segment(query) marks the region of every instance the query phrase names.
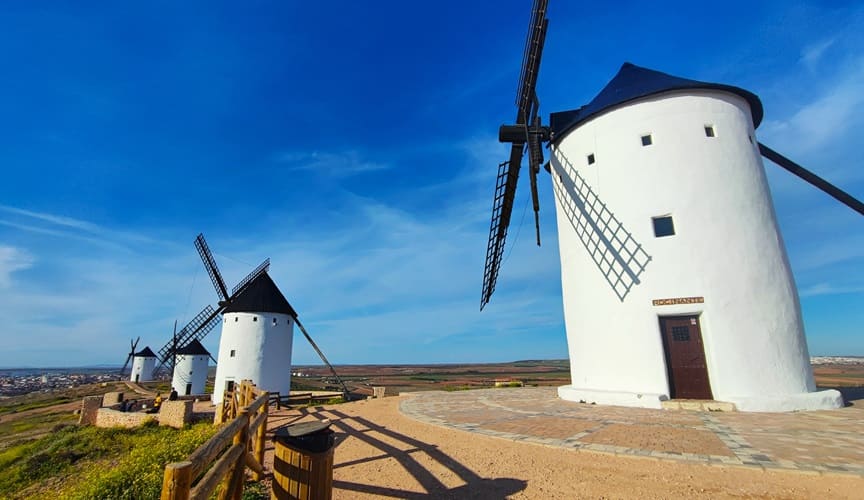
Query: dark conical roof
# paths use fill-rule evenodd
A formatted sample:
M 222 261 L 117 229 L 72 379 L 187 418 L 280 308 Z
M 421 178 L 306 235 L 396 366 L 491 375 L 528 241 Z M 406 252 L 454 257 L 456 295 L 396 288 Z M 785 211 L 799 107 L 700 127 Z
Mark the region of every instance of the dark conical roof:
M 758 96 L 746 90 L 728 85 L 704 82 L 682 78 L 631 64 L 624 63 L 614 78 L 610 81 L 590 103 L 574 110 L 550 114 L 550 127 L 556 139 L 560 139 L 571 129 L 600 114 L 618 106 L 634 100 L 669 91 L 694 89 L 717 90 L 725 91 L 743 97 L 750 105 L 754 128 L 761 123 L 763 116 L 763 108 Z
M 134 354 L 134 357 L 157 357 L 148 346 L 143 349 L 137 353 Z
M 198 340 L 194 339 L 185 346 L 181 348 L 177 349 L 176 354 L 181 355 L 211 355 Z
M 242 312 L 262 313 L 266 312 L 287 314 L 296 317 L 296 313 L 287 300 L 266 272 L 264 272 L 252 281 L 225 309 L 223 313 Z

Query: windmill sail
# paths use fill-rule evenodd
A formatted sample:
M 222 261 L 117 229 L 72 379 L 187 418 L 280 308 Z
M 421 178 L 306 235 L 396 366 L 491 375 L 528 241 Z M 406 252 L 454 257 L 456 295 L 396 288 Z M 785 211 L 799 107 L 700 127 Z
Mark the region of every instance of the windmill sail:
M 173 370 L 174 351 L 184 347 L 193 340 L 202 340 L 219 322 L 218 311 L 214 310 L 211 305 L 208 305 L 200 312 L 179 332 L 160 349 L 157 354 L 160 361 L 154 373 L 158 373 L 163 366 Z
M 542 52 L 548 22 L 546 15 L 548 0 L 535 0 L 532 11 L 517 91 L 516 105 L 517 109 L 516 125 L 503 125 L 499 130 L 499 141 L 512 143 L 509 161 L 499 164 L 493 201 L 493 209 L 484 270 L 483 287 L 481 297 L 481 311 L 488 303 L 495 288 L 512 213 L 513 203 L 517 188 L 521 160 L 527 142 L 529 151 L 529 171 L 538 245 L 540 244 L 539 229 L 539 201 L 536 178 L 542 158 L 540 142 L 549 138 L 548 129 L 541 127 L 538 115 L 539 102 L 536 96 L 536 86 Z

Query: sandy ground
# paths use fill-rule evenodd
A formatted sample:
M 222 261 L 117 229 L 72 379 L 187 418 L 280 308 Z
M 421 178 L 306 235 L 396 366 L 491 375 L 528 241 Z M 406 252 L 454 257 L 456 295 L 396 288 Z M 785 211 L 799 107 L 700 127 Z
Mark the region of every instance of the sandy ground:
M 334 498 L 578 498 L 679 498 L 684 497 L 741 498 L 864 498 L 864 478 L 835 475 L 811 475 L 795 472 L 769 472 L 738 467 L 701 465 L 565 449 L 502 439 L 454 430 L 415 421 L 398 413 L 399 397 L 333 406 L 273 412 L 270 418 L 270 428 L 297 422 L 326 418 L 332 421 L 337 440 L 334 463 Z M 266 462 L 267 470 L 272 470 L 272 445 L 270 441 Z

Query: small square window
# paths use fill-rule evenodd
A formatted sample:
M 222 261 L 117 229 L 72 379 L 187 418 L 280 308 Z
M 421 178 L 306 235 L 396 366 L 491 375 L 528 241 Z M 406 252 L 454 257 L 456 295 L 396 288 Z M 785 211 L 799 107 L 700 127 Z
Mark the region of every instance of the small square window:
M 228 357 L 235 357 L 236 351 L 237 350 L 231 350 L 230 352 L 230 356 Z
M 652 219 L 655 236 L 658 237 L 670 236 L 675 234 L 675 231 L 672 217 L 670 216 L 653 217 Z
M 275 327 L 277 324 L 277 318 L 274 317 L 272 320 L 272 323 Z
M 715 137 L 715 133 L 714 126 L 712 125 L 705 125 L 704 128 L 706 137 Z
M 253 316 L 253 322 L 257 322 L 257 316 Z
M 587 156 L 587 164 L 590 165 L 595 163 L 595 155 L 592 153 Z
M 235 322 L 238 322 L 239 321 L 239 317 L 235 317 Z
M 652 138 L 652 134 L 649 134 L 641 136 L 641 142 L 643 146 L 648 146 L 652 144 L 653 144 Z

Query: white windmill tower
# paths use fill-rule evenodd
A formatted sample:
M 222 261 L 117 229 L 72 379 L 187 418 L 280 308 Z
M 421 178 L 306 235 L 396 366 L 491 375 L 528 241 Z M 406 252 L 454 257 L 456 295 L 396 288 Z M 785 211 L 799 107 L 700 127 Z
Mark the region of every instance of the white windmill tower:
M 132 360 L 132 369 L 129 380 L 133 382 L 145 382 L 152 381 L 157 357 L 156 356 L 149 347 L 146 347 L 138 352 L 134 353 Z
M 218 404 L 222 399 L 223 392 L 243 380 L 251 380 L 266 391 L 286 394 L 290 392 L 292 346 L 293 342 L 293 324 L 296 313 L 267 273 L 262 273 L 224 310 L 213 399 Z
M 293 327 L 295 323 L 343 388 L 345 397 L 349 398 L 349 391 L 327 359 L 300 322 L 297 314 L 267 273 L 270 264 L 268 258 L 234 287 L 229 295 L 224 281 L 202 233 L 195 239 L 195 245 L 220 299 L 219 307 L 198 323 L 208 331 L 219 314 L 223 314 L 221 335 L 213 398 L 214 405 L 221 403 L 225 391 L 244 380 L 250 380 L 263 390 L 288 394 L 290 390 L 291 360 L 293 341 Z M 199 336 L 198 329 L 190 328 L 185 339 Z
M 185 346 L 176 350 L 172 382 L 172 388 L 180 395 L 195 395 L 204 394 L 208 370 L 208 361 L 211 355 L 198 340 L 194 339 Z
M 535 87 L 546 28 L 546 0 L 536 0 L 519 88 L 517 125 L 500 127 L 499 140 L 512 143 L 510 160 L 499 167 L 484 279 L 481 310 L 494 292 L 523 152 L 527 149 L 535 214 L 539 207 L 535 178 L 543 161 L 541 144 L 548 141 L 552 152 L 547 169 L 552 175 L 558 224 L 564 310 L 573 384 L 559 388 L 561 398 L 577 401 L 659 408 L 665 398 L 712 399 L 733 402 L 742 411 L 782 411 L 839 407 L 843 400 L 837 391 L 815 391 L 797 293 L 777 224 L 760 153 L 863 214 L 862 203 L 756 141 L 755 130 L 762 118 L 762 104 L 754 93 L 732 86 L 688 80 L 627 64 L 591 102 L 575 110 L 551 114 L 550 127 L 541 126 Z

